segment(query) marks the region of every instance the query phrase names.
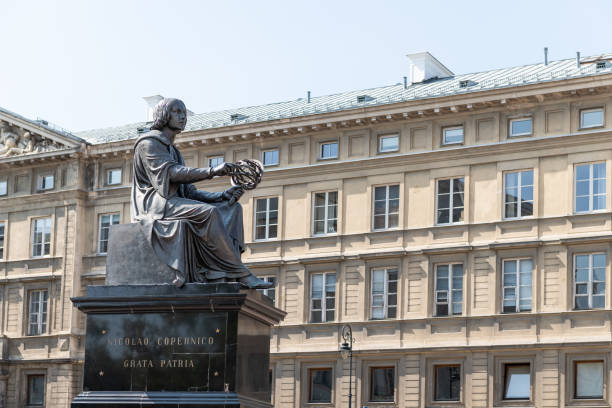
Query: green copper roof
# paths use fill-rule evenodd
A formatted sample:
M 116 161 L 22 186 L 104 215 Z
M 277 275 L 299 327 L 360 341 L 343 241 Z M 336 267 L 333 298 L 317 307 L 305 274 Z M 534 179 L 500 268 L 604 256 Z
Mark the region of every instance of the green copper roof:
M 598 67 L 595 63 L 583 64 L 578 68 L 575 59 L 557 60 L 546 65 L 542 63 L 494 70 L 484 72 L 458 75 L 446 78 L 434 79 L 410 85 L 406 89 L 400 84 L 328 95 L 312 97 L 310 103 L 304 97 L 291 101 L 193 115 L 188 118 L 186 131 L 220 128 L 235 125 L 260 122 L 354 109 L 361 107 L 382 105 L 415 100 L 421 100 L 445 96 L 467 94 L 488 90 L 515 87 L 574 78 L 594 76 L 612 73 L 612 64 L 606 63 L 604 67 Z M 122 126 L 84 131 L 73 133 L 93 144 L 133 139 L 138 136 L 138 128 L 148 127 L 146 121 Z M 612 58 L 612 54 L 599 56 L 602 60 Z M 581 60 L 592 60 L 598 57 L 588 57 Z

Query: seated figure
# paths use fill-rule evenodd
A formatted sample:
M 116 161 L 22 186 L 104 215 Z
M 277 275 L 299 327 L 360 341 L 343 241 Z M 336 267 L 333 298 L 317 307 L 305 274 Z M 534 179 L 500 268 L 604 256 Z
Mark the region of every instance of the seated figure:
M 162 99 L 154 109 L 154 121 L 150 131 L 137 138 L 134 149 L 133 182 L 131 202 L 133 221 L 139 222 L 144 229 L 146 238 L 159 258 L 175 271 L 174 285 L 181 287 L 185 282 L 217 282 L 236 281 L 249 288 L 267 288 L 273 285 L 254 276 L 241 260 L 241 253 L 245 250 L 244 246 L 242 208 L 238 201 L 244 192 L 240 186 L 233 186 L 223 192 L 214 193 L 198 190 L 192 183 L 228 174 L 228 165 L 224 163 L 213 168 L 190 168 L 185 166 L 183 158 L 173 143 L 175 138 L 186 126 L 187 111 L 183 102 L 177 99 Z

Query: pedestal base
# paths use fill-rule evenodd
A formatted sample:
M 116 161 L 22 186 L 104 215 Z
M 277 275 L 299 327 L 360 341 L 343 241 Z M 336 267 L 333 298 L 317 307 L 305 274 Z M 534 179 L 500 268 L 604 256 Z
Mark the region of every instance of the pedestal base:
M 269 361 L 270 327 L 284 317 L 284 313 L 274 307 L 269 299 L 255 290 L 241 290 L 238 283 L 188 284 L 181 288 L 165 285 L 88 286 L 86 296 L 72 299 L 76 307 L 87 314 L 87 324 L 83 392 L 73 400 L 71 407 L 134 407 L 138 406 L 171 407 L 242 407 L 257 408 L 270 407 Z

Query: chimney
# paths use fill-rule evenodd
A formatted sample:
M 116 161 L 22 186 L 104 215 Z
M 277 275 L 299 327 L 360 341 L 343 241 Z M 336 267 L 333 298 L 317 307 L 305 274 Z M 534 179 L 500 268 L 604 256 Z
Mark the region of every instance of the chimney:
M 437 60 L 435 57 L 428 52 L 422 52 L 420 53 L 408 54 L 407 56 L 410 62 L 409 75 L 409 79 L 411 84 L 422 82 L 434 78 L 445 78 L 453 76 L 455 74 Z
M 548 47 L 544 47 L 544 64 L 547 65 L 548 65 Z
M 579 70 L 581 67 L 580 56 L 580 52 L 576 52 L 576 65 Z
M 165 98 L 164 97 L 160 95 L 152 95 L 154 96 L 143 97 L 148 106 L 147 109 L 147 116 L 146 121 L 148 122 L 153 121 L 153 113 L 154 109 L 158 102 Z

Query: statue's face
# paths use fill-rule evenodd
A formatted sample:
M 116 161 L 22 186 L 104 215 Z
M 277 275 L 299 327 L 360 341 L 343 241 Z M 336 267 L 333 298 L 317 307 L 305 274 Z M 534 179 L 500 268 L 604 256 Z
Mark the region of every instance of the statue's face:
M 181 101 L 176 101 L 171 105 L 170 110 L 170 119 L 168 123 L 168 127 L 172 129 L 181 130 L 181 131 L 185 129 L 187 118 L 187 113 L 185 105 Z

